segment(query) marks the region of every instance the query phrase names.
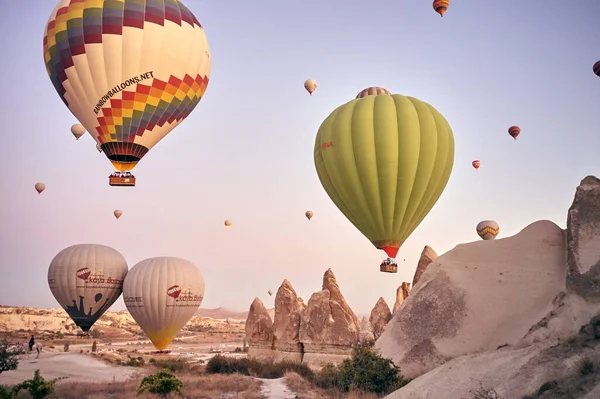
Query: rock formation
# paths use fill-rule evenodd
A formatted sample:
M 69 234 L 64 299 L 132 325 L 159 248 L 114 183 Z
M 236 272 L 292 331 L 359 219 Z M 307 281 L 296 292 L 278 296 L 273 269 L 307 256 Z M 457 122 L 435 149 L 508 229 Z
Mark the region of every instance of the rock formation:
M 408 297 L 410 293 L 411 288 L 411 284 L 407 282 L 403 282 L 398 288 L 396 294 L 396 299 L 392 313 L 395 314 L 400 307 Z
M 301 314 L 306 306 L 298 296 L 290 283 L 286 278 L 278 290 L 275 299 L 275 309 L 273 329 L 274 333 L 273 347 L 277 352 L 274 360 L 290 360 L 300 362 L 302 361 L 303 349 L 299 339 L 299 333 Z
M 248 356 L 258 358 L 271 358 L 273 355 L 273 323 L 263 303 L 259 298 L 255 298 L 250 307 L 245 326 L 249 347 Z
M 372 332 L 376 340 L 382 334 L 385 327 L 392 317 L 392 314 L 385 300 L 381 296 L 372 310 L 369 319 L 370 324 L 372 328 Z
M 358 342 L 358 338 L 360 327 L 360 321 L 346 302 L 340 290 L 332 270 L 328 269 L 325 273 L 323 279 L 322 290 L 313 294 L 308 302 L 307 307 L 303 313 L 300 328 L 300 340 L 304 346 L 304 359 L 308 364 L 317 365 L 322 365 L 328 362 L 336 363 L 348 357 L 354 344 Z
M 374 341 L 375 339 L 370 321 L 367 317 L 363 317 L 361 320 L 360 325 L 359 338 L 359 342 L 364 343 L 366 343 Z
M 405 376 L 416 379 L 389 397 L 419 399 L 446 397 L 473 397 L 472 392 L 483 386 L 495 389 L 501 397 L 519 398 L 536 392 L 544 382 L 558 380 L 567 385 L 565 378 L 581 377 L 581 356 L 593 356 L 600 360 L 600 345 L 593 335 L 584 342 L 577 343 L 580 329 L 600 313 L 600 180 L 589 175 L 580 184 L 569 212 L 566 232 L 550 221 L 539 221 L 531 224 L 514 236 L 492 241 L 479 241 L 460 245 L 436 259 L 422 276 L 410 296 L 394 316 L 376 343 L 376 348 L 386 357 L 391 358 Z M 585 397 L 597 397 L 593 392 Z
M 412 286 L 413 289 L 426 269 L 438 256 L 434 250 L 428 245 L 424 247 L 422 252 L 413 278 Z

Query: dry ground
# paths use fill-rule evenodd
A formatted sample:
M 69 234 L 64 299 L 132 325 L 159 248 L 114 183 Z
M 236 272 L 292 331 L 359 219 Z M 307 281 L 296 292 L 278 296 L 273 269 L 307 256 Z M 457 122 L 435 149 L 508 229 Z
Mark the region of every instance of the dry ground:
M 375 399 L 378 397 L 374 394 L 356 393 L 352 392 L 348 393 L 344 393 L 332 390 L 326 390 L 315 388 L 312 384 L 296 373 L 290 372 L 285 375 L 284 381 L 288 388 L 296 394 L 298 399 Z

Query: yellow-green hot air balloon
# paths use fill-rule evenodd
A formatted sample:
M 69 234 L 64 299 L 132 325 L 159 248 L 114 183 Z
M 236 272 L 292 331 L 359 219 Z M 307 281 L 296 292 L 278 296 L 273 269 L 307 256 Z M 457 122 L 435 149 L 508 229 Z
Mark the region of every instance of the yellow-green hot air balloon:
M 394 258 L 401 246 L 429 212 L 440 197 L 449 179 L 454 164 L 454 138 L 451 128 L 445 118 L 432 106 L 415 98 L 383 92 L 355 99 L 335 109 L 320 126 L 315 142 L 314 161 L 318 176 L 327 194 L 342 212 L 373 244 L 376 248 L 384 250 L 390 258 Z M 381 271 L 395 272 L 398 268 L 393 260 L 387 258 L 381 266 Z
M 59 304 L 63 307 L 72 320 L 86 333 L 98 319 L 118 298 L 121 294 L 124 280 L 128 270 L 127 262 L 122 255 L 114 249 L 104 245 L 88 244 L 81 244 L 69 247 L 59 252 L 51 261 L 48 271 L 48 280 L 49 288 Z
M 61 0 L 52 12 L 46 25 L 43 43 L 44 60 L 50 80 L 64 103 L 100 146 L 104 153 L 118 171 L 129 171 L 164 137 L 190 114 L 204 95 L 209 80 L 211 60 L 208 42 L 203 28 L 191 11 L 178 0 Z M 127 184 L 119 184 L 118 179 L 110 179 L 110 185 L 133 185 L 131 176 Z
M 123 287 L 124 302 L 131 315 L 143 330 L 156 348 L 161 351 L 167 348 L 176 335 L 195 313 L 203 300 L 205 286 L 203 276 L 194 264 L 186 260 L 172 257 L 158 257 L 141 261 L 132 268 L 125 279 Z

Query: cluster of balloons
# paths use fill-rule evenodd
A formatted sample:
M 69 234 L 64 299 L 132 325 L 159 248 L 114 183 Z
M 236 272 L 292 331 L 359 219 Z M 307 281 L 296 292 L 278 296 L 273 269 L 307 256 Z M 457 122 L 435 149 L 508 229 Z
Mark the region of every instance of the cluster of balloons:
M 79 244 L 63 249 L 53 258 L 48 269 L 48 284 L 53 295 L 74 322 L 82 331 L 87 332 L 102 315 L 119 297 L 123 293 L 125 305 L 134 319 L 159 351 L 166 349 L 176 335 L 195 313 L 200 306 L 204 296 L 205 286 L 203 276 L 196 266 L 184 259 L 172 257 L 159 257 L 143 260 L 129 270 L 125 258 L 116 250 L 107 246 L 92 244 Z

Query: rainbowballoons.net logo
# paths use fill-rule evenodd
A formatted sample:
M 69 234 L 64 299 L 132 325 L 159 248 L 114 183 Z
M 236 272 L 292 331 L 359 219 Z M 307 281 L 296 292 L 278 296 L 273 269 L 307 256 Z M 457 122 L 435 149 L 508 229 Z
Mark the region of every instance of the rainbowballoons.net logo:
M 174 299 L 174 303 L 168 304 L 167 303 L 167 307 L 173 307 L 198 306 L 198 303 L 203 300 L 203 296 L 194 294 L 190 288 L 184 289 L 177 285 L 173 285 L 167 289 L 167 295 Z
M 123 280 L 119 279 L 114 279 L 109 276 L 108 277 L 103 274 L 101 270 L 93 272 L 93 274 L 91 268 L 86 267 L 76 270 L 76 277 L 80 280 L 84 281 L 84 285 L 77 284 L 77 288 L 97 288 L 122 287 Z

